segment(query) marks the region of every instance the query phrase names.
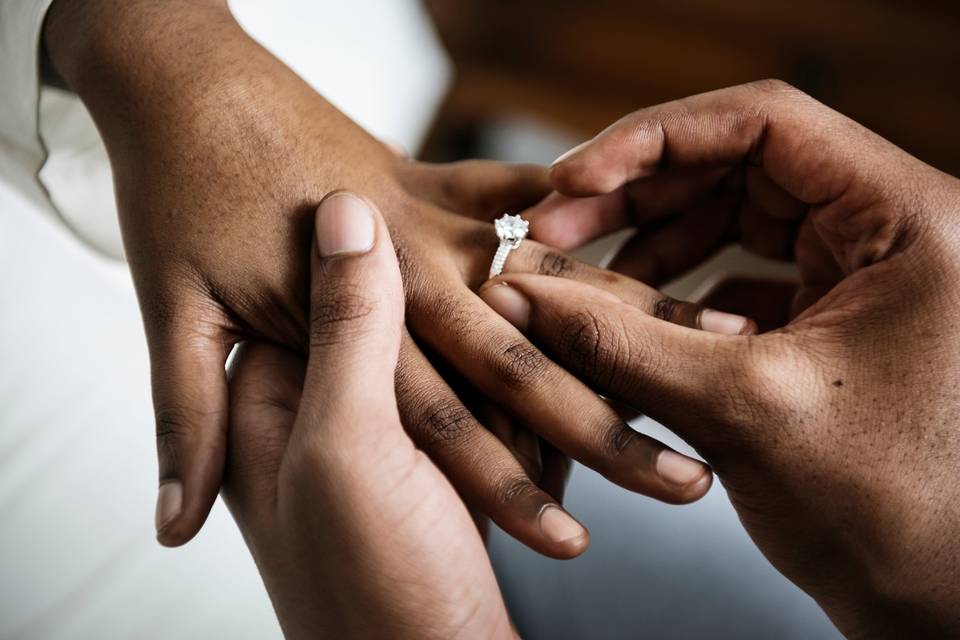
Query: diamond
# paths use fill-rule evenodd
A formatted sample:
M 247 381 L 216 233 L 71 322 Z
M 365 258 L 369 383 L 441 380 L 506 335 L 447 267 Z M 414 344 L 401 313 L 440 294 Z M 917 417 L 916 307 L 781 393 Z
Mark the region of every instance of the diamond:
M 520 216 L 515 215 L 506 214 L 495 221 L 495 230 L 500 240 L 515 243 L 523 240 L 527 235 L 529 227 L 529 223 Z

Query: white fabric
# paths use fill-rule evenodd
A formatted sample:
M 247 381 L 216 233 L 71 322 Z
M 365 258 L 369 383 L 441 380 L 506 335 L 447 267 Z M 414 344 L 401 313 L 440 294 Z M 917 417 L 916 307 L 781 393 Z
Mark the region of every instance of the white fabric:
M 200 537 L 181 550 L 164 550 L 156 544 L 152 525 L 156 470 L 146 348 L 132 285 L 125 265 L 92 253 L 63 227 L 4 184 L 0 184 L 0 252 L 7 266 L 0 275 L 0 299 L 4 300 L 0 346 L 0 571 L 0 638 L 105 638 L 276 637 L 279 631 L 256 571 L 232 520 L 219 501 Z
M 39 76 L 39 57 L 40 31 L 45 12 L 53 0 L 3 0 L 0 4 L 0 150 L 0 178 L 19 189 L 34 205 L 43 207 L 48 200 L 36 176 L 44 161 L 44 152 L 38 132 Z
M 165 550 L 155 542 L 152 522 L 156 485 L 156 463 L 146 347 L 134 293 L 125 264 L 114 259 L 122 254 L 106 154 L 89 117 L 74 96 L 45 89 L 40 127 L 51 154 L 38 182 L 35 175 L 45 156 L 37 129 L 37 41 L 47 0 L 0 0 L 0 371 L 0 638 L 270 638 L 281 634 L 252 561 L 226 509 L 218 502 L 199 537 L 181 550 Z M 238 0 L 231 5 L 241 22 L 258 39 L 375 134 L 415 148 L 449 79 L 446 63 L 416 0 L 369 0 L 347 4 L 331 0 Z M 46 199 L 45 185 L 58 211 Z

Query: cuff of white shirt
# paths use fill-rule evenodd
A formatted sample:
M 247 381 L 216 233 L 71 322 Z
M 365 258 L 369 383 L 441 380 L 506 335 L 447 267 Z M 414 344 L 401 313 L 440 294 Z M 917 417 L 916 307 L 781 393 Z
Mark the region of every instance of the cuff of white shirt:
M 0 180 L 6 181 L 44 209 L 54 210 L 47 193 L 37 176 L 47 156 L 39 129 L 39 115 L 41 59 L 41 34 L 46 13 L 53 0 L 1 0 L 0 5 L 0 60 L 4 61 L 0 66 L 0 137 Z

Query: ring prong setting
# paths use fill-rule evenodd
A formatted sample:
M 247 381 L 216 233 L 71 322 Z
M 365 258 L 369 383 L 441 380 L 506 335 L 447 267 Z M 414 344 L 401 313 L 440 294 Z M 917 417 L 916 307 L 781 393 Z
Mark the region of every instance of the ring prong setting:
M 529 232 L 529 222 L 518 215 L 506 214 L 494 221 L 495 231 L 500 241 L 500 243 L 490 269 L 490 278 L 501 274 L 507 258 L 511 250 L 518 248 Z

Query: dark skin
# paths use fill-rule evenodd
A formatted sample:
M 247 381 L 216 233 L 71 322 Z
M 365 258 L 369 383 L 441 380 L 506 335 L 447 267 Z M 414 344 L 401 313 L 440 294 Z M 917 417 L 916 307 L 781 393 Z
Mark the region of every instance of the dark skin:
M 692 331 L 666 323 L 596 288 L 533 275 L 509 275 L 483 288 L 481 295 L 557 360 L 601 392 L 654 417 L 694 445 L 721 479 L 747 531 L 772 564 L 815 598 L 845 635 L 864 638 L 955 637 L 960 633 L 960 484 L 957 480 L 960 338 L 955 323 L 960 296 L 960 181 L 920 162 L 871 132 L 783 83 L 762 82 L 700 95 L 632 113 L 553 166 L 551 179 L 561 193 L 536 211 L 538 233 L 570 248 L 599 230 L 638 225 L 638 236 L 619 258 L 621 268 L 666 272 L 679 265 L 695 265 L 730 239 L 667 244 L 652 256 L 642 253 L 654 238 L 678 237 L 698 221 L 706 228 L 733 228 L 747 246 L 765 253 L 795 257 L 802 280 L 793 300 L 755 290 L 756 305 L 789 303 L 793 317 L 786 326 L 762 335 L 734 337 Z M 656 191 L 672 208 L 634 198 Z M 660 219 L 656 232 L 644 227 L 652 216 Z
M 842 631 L 850 638 L 947 638 L 960 632 L 960 594 L 955 576 L 960 556 L 960 490 L 955 471 L 960 452 L 957 421 L 960 339 L 954 322 L 960 295 L 959 181 L 922 164 L 868 131 L 782 83 L 764 82 L 697 96 L 630 115 L 553 169 L 553 181 L 570 197 L 591 197 L 624 187 L 616 181 L 667 180 L 673 170 L 758 171 L 788 196 L 772 209 L 750 188 L 730 194 L 691 180 L 687 200 L 730 220 L 748 210 L 775 218 L 799 209 L 816 235 L 793 236 L 802 275 L 838 265 L 840 273 L 829 291 L 804 307 L 768 286 L 752 291 L 758 302 L 802 309 L 786 326 L 759 336 L 716 335 L 668 323 L 614 294 L 579 282 L 526 273 L 497 277 L 479 291 L 483 299 L 594 388 L 659 420 L 691 441 L 714 466 L 749 534 L 772 563 L 816 599 Z M 237 361 L 233 417 L 239 436 L 233 444 L 227 498 L 251 546 L 288 633 L 313 637 L 325 629 L 339 635 L 441 637 L 511 637 L 499 597 L 477 539 L 441 482 L 397 494 L 407 537 L 382 536 L 380 527 L 382 487 L 425 475 L 409 443 L 386 447 L 384 455 L 400 456 L 398 479 L 369 486 L 370 471 L 356 473 L 366 456 L 365 434 L 374 426 L 389 432 L 391 420 L 365 417 L 370 410 L 388 411 L 393 398 L 380 392 L 375 402 L 332 403 L 321 381 L 328 368 L 319 365 L 302 386 L 303 362 L 288 353 L 257 344 Z M 338 320 L 324 348 L 389 352 L 396 349 L 396 309 L 378 324 L 370 316 L 389 311 L 391 280 L 341 261 L 336 269 L 317 270 L 318 278 L 371 279 L 358 289 L 382 293 L 360 319 L 325 311 L 314 318 Z M 567 208 L 539 208 L 541 230 L 555 223 L 558 235 L 597 221 L 586 200 L 577 203 L 585 220 L 572 219 Z M 439 514 L 458 544 L 418 552 Z M 352 536 L 313 517 L 315 503 L 349 523 Z M 350 360 L 364 370 L 344 378 L 376 385 L 374 358 Z M 404 508 L 411 495 L 437 496 L 432 508 Z M 302 447 L 305 441 L 337 439 L 344 447 Z M 370 254 L 381 270 L 391 268 L 390 253 Z M 336 599 L 342 579 L 355 597 Z M 289 474 L 306 455 L 309 473 Z M 700 250 L 673 258 L 696 263 Z M 317 467 L 339 479 L 317 481 Z M 477 588 L 451 598 L 466 583 Z M 324 535 L 324 554 L 314 542 Z M 331 302 L 315 294 L 315 305 Z
M 695 501 L 710 487 L 710 471 L 691 461 L 687 483 L 667 482 L 656 469 L 665 446 L 633 432 L 594 392 L 532 346 L 522 334 L 486 307 L 474 292 L 484 279 L 497 240 L 487 219 L 537 202 L 550 188 L 540 168 L 477 162 L 432 166 L 406 161 L 364 132 L 243 32 L 223 1 L 56 0 L 48 15 L 43 38 L 53 69 L 90 109 L 110 155 L 125 247 L 141 306 L 150 350 L 161 484 L 157 538 L 165 545 L 182 545 L 199 530 L 218 492 L 223 471 L 229 410 L 224 361 L 233 344 L 254 336 L 302 352 L 308 340 L 307 272 L 312 212 L 325 195 L 343 188 L 362 194 L 384 213 L 404 276 L 407 315 L 396 379 L 401 418 L 417 445 L 432 457 L 471 506 L 538 551 L 556 557 L 573 557 L 586 547 L 586 537 L 565 543 L 548 538 L 539 525 L 546 506 L 559 506 L 569 455 L 623 486 L 670 503 Z M 646 310 L 667 309 L 666 319 L 698 327 L 699 310 L 690 304 L 662 305 L 663 295 L 626 277 L 591 268 L 535 242 L 527 242 L 508 260 L 508 269 L 576 278 L 618 293 Z
M 374 242 L 329 255 L 330 239 L 319 234 L 312 259 L 311 340 L 308 357 L 267 343 L 245 343 L 237 354 L 231 377 L 231 434 L 223 495 L 254 557 L 287 638 L 515 638 L 483 542 L 453 486 L 402 429 L 394 391 L 394 372 L 403 332 L 403 290 L 396 257 L 383 218 L 371 205 L 344 193 L 327 199 L 317 208 L 318 229 L 353 229 L 364 215 L 376 222 L 365 226 Z M 329 291 L 348 292 L 354 303 L 344 306 Z

